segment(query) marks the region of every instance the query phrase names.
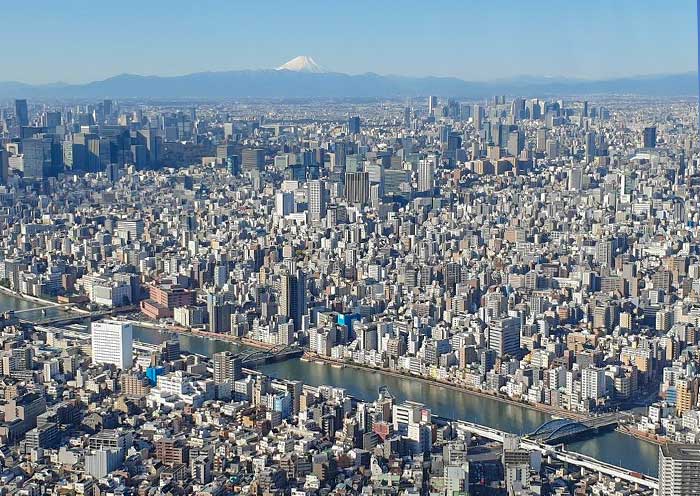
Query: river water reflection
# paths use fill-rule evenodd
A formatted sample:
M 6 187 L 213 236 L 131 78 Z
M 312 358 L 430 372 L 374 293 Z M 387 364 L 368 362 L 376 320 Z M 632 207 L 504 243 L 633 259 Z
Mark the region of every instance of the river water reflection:
M 520 434 L 530 432 L 547 420 L 551 419 L 550 415 L 520 406 L 507 404 L 495 400 L 456 391 L 420 381 L 386 375 L 378 372 L 346 368 L 337 368 L 327 364 L 292 359 L 284 362 L 269 364 L 259 367 L 262 372 L 275 377 L 300 380 L 307 384 L 316 386 L 326 384 L 344 388 L 352 395 L 363 400 L 375 400 L 380 386 L 386 386 L 398 400 L 408 399 L 426 404 L 433 413 L 448 417 L 466 420 L 489 426 L 497 429 Z M 604 461 L 653 476 L 657 476 L 658 462 L 658 449 L 656 445 L 614 431 L 596 438 L 568 445 L 568 448 Z M 179 334 L 181 349 L 210 357 L 215 352 L 226 350 L 241 350 L 236 344 Z M 172 336 L 150 329 L 136 327 L 133 338 L 150 343 L 158 343 Z

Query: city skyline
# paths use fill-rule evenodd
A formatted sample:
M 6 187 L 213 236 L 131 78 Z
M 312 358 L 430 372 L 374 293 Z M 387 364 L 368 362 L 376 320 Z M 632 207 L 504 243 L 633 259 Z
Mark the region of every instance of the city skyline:
M 671 10 L 650 1 L 591 2 L 563 6 L 549 0 L 538 0 L 525 12 L 509 0 L 495 7 L 479 0 L 461 3 L 442 1 L 427 8 L 417 2 L 401 3 L 401 7 L 356 3 L 351 10 L 310 1 L 303 8 L 279 3 L 271 13 L 268 5 L 233 5 L 212 1 L 198 11 L 180 2 L 159 2 L 93 6 L 80 0 L 58 6 L 48 2 L 39 2 L 42 7 L 17 5 L 12 8 L 18 17 L 32 16 L 34 31 L 29 37 L 23 24 L 7 23 L 2 36 L 7 43 L 21 38 L 24 50 L 6 52 L 4 60 L 14 70 L 1 80 L 37 84 L 62 82 L 81 83 L 109 78 L 122 73 L 145 75 L 170 76 L 212 71 L 272 69 L 299 55 L 309 55 L 330 71 L 351 74 L 375 73 L 385 75 L 454 77 L 472 81 L 488 81 L 527 76 L 585 79 L 609 79 L 642 75 L 684 73 L 695 70 L 697 49 L 695 19 L 695 2 L 684 0 Z M 90 64 L 67 63 L 67 53 L 78 54 Z M 211 12 L 216 12 L 217 23 L 212 22 Z M 131 15 L 138 6 L 139 16 Z

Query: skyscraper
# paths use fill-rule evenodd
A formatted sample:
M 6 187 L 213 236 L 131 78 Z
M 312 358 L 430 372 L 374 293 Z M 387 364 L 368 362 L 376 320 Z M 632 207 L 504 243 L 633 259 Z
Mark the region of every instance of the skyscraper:
M 659 496 L 695 496 L 699 494 L 700 480 L 700 445 L 694 444 L 664 444 L 659 447 Z
M 432 190 L 434 185 L 434 171 L 435 169 L 434 162 L 429 156 L 428 158 L 421 160 L 419 164 L 418 177 L 417 186 L 418 184 L 418 192 L 428 192 Z
M 18 126 L 29 126 L 28 108 L 26 99 L 15 99 L 15 114 Z
M 410 128 L 411 126 L 411 117 L 412 111 L 411 113 L 411 108 L 407 106 L 407 107 L 404 108 L 403 120 L 403 124 L 405 128 Z
M 657 137 L 656 136 L 656 127 L 645 127 L 643 131 L 643 148 L 651 149 L 656 148 Z
M 209 293 L 207 295 L 207 309 L 209 317 L 209 332 L 218 333 L 229 333 L 231 329 L 231 316 L 232 304 L 224 302 L 223 296 L 219 294 Z
M 360 133 L 361 125 L 360 117 L 358 116 L 353 116 L 348 119 L 348 133 L 351 134 L 358 134 Z
M 98 322 L 91 323 L 92 351 L 92 364 L 113 364 L 122 369 L 126 369 L 131 367 L 133 363 L 133 330 L 131 324 L 115 321 L 106 320 Z
M 279 314 L 293 320 L 295 330 L 299 330 L 301 326 L 302 317 L 305 313 L 306 308 L 306 276 L 302 271 L 297 271 L 293 274 L 288 272 L 281 275 L 280 286 Z
M 433 115 L 438 104 L 438 100 L 437 96 L 429 96 L 428 99 L 428 111 L 430 115 Z
M 585 159 L 587 163 L 590 163 L 596 155 L 596 144 L 595 142 L 596 136 L 595 132 L 590 131 L 585 134 L 585 141 L 584 145 L 585 149 Z
M 515 130 L 510 132 L 508 138 L 508 144 L 507 148 L 510 155 L 515 157 L 519 156 L 525 145 L 525 136 L 523 132 L 519 130 Z
M 7 184 L 9 171 L 9 158 L 8 153 L 5 149 L 0 149 L 0 185 Z
M 42 178 L 48 175 L 51 171 L 51 154 L 52 140 L 49 138 L 30 138 L 22 140 L 23 162 L 23 174 L 25 178 Z
M 260 148 L 247 148 L 242 150 L 242 155 L 241 166 L 243 171 L 261 170 L 264 168 L 265 154 L 264 150 Z
M 240 358 L 230 351 L 224 351 L 213 354 L 213 376 L 214 382 L 218 384 L 236 381 L 242 377 L 242 362 Z
M 367 202 L 369 198 L 369 177 L 367 172 L 353 172 L 345 174 L 345 197 L 349 203 L 359 203 L 363 204 Z
M 308 205 L 311 222 L 320 222 L 326 215 L 326 195 L 325 182 L 321 180 L 313 180 L 308 182 Z

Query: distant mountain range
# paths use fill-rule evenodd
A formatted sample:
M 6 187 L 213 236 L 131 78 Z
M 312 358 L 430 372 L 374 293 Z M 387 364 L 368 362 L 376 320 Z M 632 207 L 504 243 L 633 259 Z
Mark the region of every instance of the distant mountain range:
M 204 72 L 178 76 L 145 76 L 130 74 L 119 75 L 103 80 L 82 84 L 57 83 L 44 85 L 33 85 L 16 82 L 0 82 L 0 98 L 55 98 L 94 99 L 107 98 L 216 100 L 250 98 L 401 98 L 431 95 L 470 98 L 481 98 L 494 95 L 549 96 L 611 94 L 628 94 L 659 97 L 693 96 L 698 94 L 697 74 L 691 73 L 630 77 L 605 80 L 590 80 L 555 78 L 523 77 L 485 82 L 473 82 L 451 77 L 410 77 L 370 73 L 355 75 L 324 71 L 309 58 L 298 57 L 277 69 Z

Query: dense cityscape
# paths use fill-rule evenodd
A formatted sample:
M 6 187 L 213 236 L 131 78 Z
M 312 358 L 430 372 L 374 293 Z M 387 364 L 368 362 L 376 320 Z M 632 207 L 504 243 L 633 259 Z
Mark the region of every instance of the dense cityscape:
M 700 481 L 700 195 L 700 163 L 696 100 L 631 96 L 553 97 L 498 96 L 479 101 L 438 97 L 401 99 L 196 102 L 12 100 L 0 105 L 0 339 L 0 494 L 35 495 L 373 495 L 694 495 Z M 386 385 L 361 398 L 335 383 L 306 384 L 298 377 L 267 374 L 265 365 L 285 362 L 328 367 L 361 382 L 367 373 L 420 383 L 429 388 L 541 414 L 547 419 L 538 427 L 511 432 L 453 411 L 437 413 L 434 405 L 399 397 Z M 659 454 L 650 473 L 636 471 L 633 451 L 618 461 L 588 456 L 570 444 L 614 435 Z M 193 339 L 225 347 L 211 354 L 187 348 Z

